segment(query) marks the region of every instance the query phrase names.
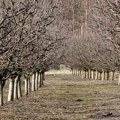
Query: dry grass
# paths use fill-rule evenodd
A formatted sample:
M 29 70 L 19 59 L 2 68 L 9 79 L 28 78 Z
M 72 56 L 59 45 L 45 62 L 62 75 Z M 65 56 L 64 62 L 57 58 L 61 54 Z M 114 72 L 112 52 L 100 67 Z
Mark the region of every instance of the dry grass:
M 67 75 L 63 75 L 59 74 L 61 75 L 48 75 L 46 76 L 46 80 L 44 86 L 37 91 L 14 102 L 14 105 L 13 103 L 9 103 L 0 108 L 0 120 L 52 120 L 119 120 L 120 118 L 120 88 L 117 84 L 116 81 L 105 81 L 83 80 L 79 77 L 74 76 L 66 74 Z
M 71 73 L 70 69 L 68 69 L 64 68 L 66 69 L 55 70 L 51 70 L 45 73 L 48 75 L 52 75 L 51 74 L 55 75 L 62 74 L 71 74 Z

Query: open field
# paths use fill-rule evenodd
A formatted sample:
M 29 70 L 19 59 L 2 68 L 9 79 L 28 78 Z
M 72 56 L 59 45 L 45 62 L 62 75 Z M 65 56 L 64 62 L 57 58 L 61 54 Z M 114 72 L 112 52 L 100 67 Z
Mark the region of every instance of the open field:
M 46 79 L 43 87 L 39 89 L 39 91 L 34 92 L 18 100 L 14 101 L 14 103 L 8 103 L 6 104 L 2 107 L 0 107 L 0 120 L 120 120 L 120 87 L 118 86 L 116 81 L 101 81 L 87 80 L 85 79 L 83 80 L 79 77 L 68 74 L 56 74 L 55 76 L 51 74 L 47 75 L 46 74 Z
M 62 74 L 71 74 L 71 73 L 70 69 L 68 69 L 64 68 L 66 69 L 54 70 L 54 69 L 47 72 L 46 71 L 46 75 L 50 75 L 53 74 L 51 75 Z

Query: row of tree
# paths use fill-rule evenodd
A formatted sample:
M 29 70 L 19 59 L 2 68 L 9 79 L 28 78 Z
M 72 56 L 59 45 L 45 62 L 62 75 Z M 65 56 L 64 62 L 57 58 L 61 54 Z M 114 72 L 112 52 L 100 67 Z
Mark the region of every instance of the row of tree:
M 29 91 L 34 90 L 38 88 L 38 86 L 41 86 L 41 82 L 39 81 L 43 81 L 44 73 L 46 71 L 53 67 L 59 66 L 59 65 L 62 61 L 64 58 L 64 53 L 66 44 L 65 39 L 66 41 L 67 29 L 66 23 L 65 21 L 61 22 L 63 18 L 62 15 L 62 6 L 61 1 L 57 0 L 0 0 L 0 105 L 3 105 L 3 90 L 7 80 L 9 80 L 9 88 L 8 101 L 10 101 L 21 96 L 21 80 L 25 81 L 25 94 L 28 94 Z M 43 76 L 42 78 L 40 77 Z M 36 88 L 35 87 L 36 84 Z
M 70 69 L 75 69 L 89 71 L 89 70 L 94 71 L 98 71 L 100 74 L 105 73 L 109 74 L 110 72 L 114 73 L 115 71 L 119 71 L 120 67 L 120 1 L 118 0 L 101 0 L 103 1 L 95 0 L 89 0 L 81 1 L 81 3 L 80 4 L 78 0 L 74 0 L 78 2 L 77 6 L 82 3 L 82 8 L 78 7 L 77 13 L 75 9 L 73 9 L 73 17 L 74 21 L 81 21 L 81 27 L 79 28 L 73 29 L 74 36 L 71 39 L 71 45 L 69 48 L 67 55 L 67 64 L 72 68 Z M 74 17 L 79 13 L 80 15 L 79 18 Z M 80 31 L 77 34 L 76 31 Z M 73 27 L 75 23 L 77 22 L 74 22 Z M 80 14 L 81 12 L 84 14 Z
M 101 80 L 114 80 L 118 77 L 116 77 L 117 73 L 116 75 L 115 71 L 110 71 L 112 72 L 108 71 L 102 71 L 94 70 L 88 69 L 90 70 L 86 69 L 73 69 L 71 70 L 73 75 L 79 76 L 83 79 L 86 78 L 86 79 Z

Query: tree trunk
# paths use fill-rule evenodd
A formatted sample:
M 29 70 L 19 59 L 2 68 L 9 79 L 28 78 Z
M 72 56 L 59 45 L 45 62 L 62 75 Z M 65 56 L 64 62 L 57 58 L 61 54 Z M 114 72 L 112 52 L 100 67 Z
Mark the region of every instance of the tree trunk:
M 88 78 L 87 76 L 88 80 L 90 75 L 89 74 L 90 74 L 89 71 L 90 70 L 87 70 L 88 73 Z
M 19 76 L 18 79 L 18 98 L 22 97 L 22 93 L 21 84 L 21 80 Z
M 90 79 L 90 70 L 88 70 L 88 79 Z
M 102 71 L 101 79 L 103 82 L 104 78 L 104 71 Z
M 39 87 L 39 73 L 37 73 L 37 90 Z
M 31 79 L 29 77 L 28 82 L 28 92 L 31 93 Z
M 92 73 L 91 72 L 92 72 L 90 68 L 90 78 L 91 80 L 92 78 Z
M 75 75 L 75 70 L 73 68 L 73 75 Z
M 3 106 L 3 89 L 2 80 L 0 80 L 0 106 Z
M 104 80 L 106 80 L 106 72 L 104 70 Z
M 17 76 L 14 81 L 14 99 L 18 99 L 18 76 Z
M 76 76 L 78 76 L 78 70 L 76 68 Z
M 38 73 L 36 71 L 36 79 L 35 77 L 36 81 L 35 79 L 36 83 L 36 90 L 38 90 Z
M 91 72 L 91 79 L 94 79 L 94 73 L 92 69 Z
M 93 72 L 93 79 L 95 79 L 95 69 Z
M 13 101 L 14 99 L 14 80 L 13 79 L 9 79 L 9 90 L 8 97 L 8 101 Z
M 79 77 L 79 70 L 77 70 L 77 74 Z
M 77 77 L 77 70 L 74 71 L 76 71 L 75 75 L 76 74 Z
M 112 71 L 112 75 L 111 78 L 113 82 L 115 75 L 115 71 Z
M 80 76 L 80 70 L 78 70 L 78 76 Z
M 72 73 L 72 76 L 74 74 L 73 71 L 73 69 L 71 69 Z
M 95 80 L 99 79 L 98 78 L 98 71 L 96 69 L 95 76 Z
M 87 78 L 86 70 L 84 70 L 85 78 Z
M 99 79 L 102 80 L 102 72 L 100 72 L 100 75 Z
M 76 76 L 78 76 L 78 70 L 76 68 Z
M 76 75 L 76 70 L 74 68 L 74 75 Z
M 83 70 L 83 78 L 85 78 L 85 70 Z
M 43 82 L 45 79 L 45 75 L 43 71 L 42 74 L 42 84 L 43 86 Z
M 38 74 L 37 77 L 37 84 L 38 82 L 37 86 L 39 89 L 39 72 L 36 74 Z
M 39 87 L 43 86 L 42 85 L 42 73 L 40 73 L 39 80 L 40 78 L 40 82 Z
M 99 80 L 99 71 L 97 71 L 97 80 Z
M 99 70 L 97 73 L 97 80 L 99 80 Z
M 80 76 L 81 78 L 81 70 L 79 71 L 80 73 L 79 72 Z
M 83 71 L 81 69 L 81 77 L 83 80 Z
M 79 70 L 77 70 L 77 74 L 79 77 Z
M 86 70 L 86 77 L 88 80 L 88 70 Z
M 109 80 L 109 71 L 107 71 L 107 80 Z
M 34 91 L 36 91 L 36 73 L 34 73 Z
M 84 78 L 86 78 L 86 73 L 84 69 Z
M 25 84 L 25 95 L 28 95 L 28 79 L 26 79 L 24 80 Z
M 76 75 L 76 70 L 74 68 L 74 75 Z
M 83 70 L 83 78 L 85 78 L 85 70 Z
M 37 90 L 37 73 L 35 73 L 35 90 Z
M 31 78 L 32 84 L 32 91 L 35 91 L 35 74 L 33 74 Z
M 40 73 L 38 73 L 38 89 L 40 86 Z
M 119 71 L 118 83 L 119 86 L 120 84 L 120 73 Z
M 77 70 L 77 76 L 79 76 L 79 70 Z
M 79 70 L 79 76 L 81 76 L 81 70 Z

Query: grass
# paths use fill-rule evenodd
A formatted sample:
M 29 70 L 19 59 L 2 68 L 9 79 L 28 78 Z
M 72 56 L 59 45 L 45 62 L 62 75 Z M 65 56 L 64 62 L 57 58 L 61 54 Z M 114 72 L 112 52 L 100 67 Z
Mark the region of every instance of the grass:
M 9 104 L 4 107 L 0 108 L 0 112 L 1 110 L 3 114 L 0 115 L 0 119 L 4 119 L 5 117 L 5 120 L 9 119 L 11 116 L 10 120 L 13 120 L 13 118 L 16 120 L 23 120 L 27 119 L 34 120 L 119 120 L 120 118 L 120 99 L 119 101 L 120 95 L 120 87 L 116 84 L 109 81 L 107 83 L 103 81 L 87 80 L 82 80 L 79 76 L 75 76 L 71 75 L 68 74 L 69 70 L 63 70 L 59 71 L 51 70 L 53 71 L 48 71 L 52 74 L 53 74 L 57 72 L 56 76 L 47 74 L 46 76 L 46 80 L 44 81 L 44 85 L 43 87 L 38 90 L 40 91 L 33 92 L 27 96 L 18 100 L 14 102 L 14 111 L 10 111 L 10 109 L 12 110 L 11 105 L 12 104 Z M 113 116 L 107 116 L 108 112 L 113 114 Z M 8 115 L 8 110 L 10 112 Z M 108 117 L 103 117 L 106 116 Z
M 46 75 L 52 74 L 56 75 L 57 74 L 71 74 L 71 73 L 70 69 L 65 69 L 55 70 L 53 69 L 51 70 L 47 72 L 46 71 Z

